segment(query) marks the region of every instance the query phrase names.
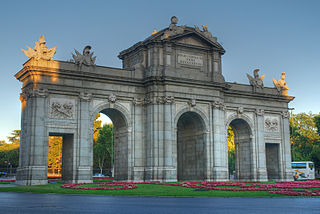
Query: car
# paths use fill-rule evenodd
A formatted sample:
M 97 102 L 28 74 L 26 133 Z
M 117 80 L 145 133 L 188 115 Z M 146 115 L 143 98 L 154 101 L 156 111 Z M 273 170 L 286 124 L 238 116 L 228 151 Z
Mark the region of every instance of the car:
M 100 173 L 97 173 L 92 176 L 94 177 L 105 177 L 105 175 Z

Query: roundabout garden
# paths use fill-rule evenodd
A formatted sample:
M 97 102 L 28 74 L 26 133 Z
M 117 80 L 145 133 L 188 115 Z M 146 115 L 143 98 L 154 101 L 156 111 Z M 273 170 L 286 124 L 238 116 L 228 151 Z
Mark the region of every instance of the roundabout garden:
M 251 182 L 239 181 L 232 182 L 212 181 L 192 181 L 165 183 L 157 182 L 118 182 L 106 177 L 101 177 L 97 178 L 94 178 L 92 183 L 84 183 L 62 184 L 60 178 L 52 179 L 48 179 L 49 183 L 45 185 L 27 186 L 14 186 L 14 180 L 0 180 L 0 192 L 21 192 L 44 193 L 73 194 L 84 194 L 130 196 L 161 196 L 184 197 L 286 197 L 290 196 L 295 197 L 320 197 L 320 180 L 298 181 L 289 181 Z
M 310 181 L 278 181 L 274 183 L 247 182 L 240 181 L 234 182 L 226 182 L 204 181 L 200 182 L 196 181 L 176 183 L 144 182 L 104 182 L 88 183 L 66 184 L 60 186 L 63 188 L 75 189 L 88 190 L 126 190 L 139 188 L 139 185 L 145 184 L 158 185 L 172 186 L 188 188 L 192 188 L 196 190 L 217 191 L 231 191 L 236 192 L 259 191 L 266 191 L 272 194 L 276 194 L 292 196 L 320 196 L 320 180 L 312 180 Z

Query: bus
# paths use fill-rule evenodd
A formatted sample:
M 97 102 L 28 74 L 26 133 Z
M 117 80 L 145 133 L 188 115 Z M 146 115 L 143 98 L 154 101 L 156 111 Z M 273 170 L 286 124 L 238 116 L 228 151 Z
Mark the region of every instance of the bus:
M 309 161 L 301 161 L 299 162 L 292 162 L 292 167 L 294 180 L 310 180 L 315 179 L 315 172 L 314 163 Z

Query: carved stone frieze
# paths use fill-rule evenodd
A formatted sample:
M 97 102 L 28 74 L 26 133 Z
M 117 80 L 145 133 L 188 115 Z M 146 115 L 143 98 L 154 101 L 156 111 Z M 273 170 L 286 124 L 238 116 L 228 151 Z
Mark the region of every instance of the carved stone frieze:
M 62 99 L 56 98 L 54 98 L 50 100 L 50 116 L 51 118 L 62 119 L 72 119 L 74 118 L 75 108 L 75 102 L 74 100 Z
M 268 132 L 279 132 L 279 119 L 278 117 L 270 116 L 265 116 L 264 123 L 265 131 Z
M 145 105 L 150 104 L 170 104 L 174 102 L 174 97 L 172 96 L 153 96 L 155 97 L 146 96 L 144 99 L 144 103 Z
M 26 100 L 31 97 L 47 97 L 49 93 L 48 94 L 48 89 L 25 89 L 20 95 L 20 99 L 21 101 Z

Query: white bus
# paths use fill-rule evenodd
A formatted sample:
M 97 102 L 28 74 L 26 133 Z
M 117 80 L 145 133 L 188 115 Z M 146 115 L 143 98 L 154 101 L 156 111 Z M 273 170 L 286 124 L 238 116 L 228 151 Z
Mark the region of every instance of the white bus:
M 315 172 L 314 163 L 309 161 L 301 161 L 299 162 L 292 162 L 292 167 L 294 180 L 308 180 L 315 179 Z

